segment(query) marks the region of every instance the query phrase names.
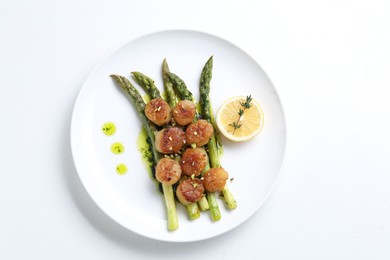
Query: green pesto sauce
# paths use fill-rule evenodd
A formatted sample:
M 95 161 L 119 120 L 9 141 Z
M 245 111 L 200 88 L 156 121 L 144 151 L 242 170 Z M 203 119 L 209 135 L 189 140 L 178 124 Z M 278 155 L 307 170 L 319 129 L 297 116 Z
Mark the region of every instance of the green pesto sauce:
M 119 175 L 123 175 L 126 174 L 128 170 L 126 165 L 122 163 L 118 164 L 116 167 L 116 171 Z
M 116 142 L 111 145 L 111 150 L 113 153 L 118 155 L 124 152 L 124 148 L 125 149 L 122 143 L 118 142 Z
M 141 157 L 143 164 L 145 168 L 148 172 L 151 177 L 152 175 L 153 157 L 152 153 L 149 148 L 149 144 L 147 141 L 148 136 L 144 128 L 143 127 L 138 136 L 136 144 L 137 146 L 137 150 L 141 153 Z
M 103 124 L 102 128 L 102 132 L 106 135 L 108 136 L 112 136 L 116 132 L 116 128 L 115 124 L 111 122 L 106 122 L 108 123 Z
M 156 186 L 156 190 L 162 193 L 163 193 L 161 183 L 158 182 L 155 177 L 155 172 L 153 154 L 151 150 L 148 136 L 145 129 L 143 127 L 139 134 L 136 142 L 137 148 L 141 155 L 141 157 L 144 167 L 152 181 L 154 182 Z

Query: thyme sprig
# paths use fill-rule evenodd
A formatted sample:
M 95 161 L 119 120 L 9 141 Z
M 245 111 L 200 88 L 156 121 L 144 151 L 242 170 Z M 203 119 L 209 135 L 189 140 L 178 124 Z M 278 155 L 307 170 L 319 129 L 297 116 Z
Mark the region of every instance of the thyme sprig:
M 246 97 L 246 101 L 244 102 L 240 102 L 241 107 L 242 106 L 237 113 L 239 116 L 237 120 L 237 121 L 231 123 L 231 124 L 228 125 L 234 128 L 232 129 L 234 129 L 232 134 L 234 135 L 237 129 L 238 129 L 243 125 L 240 122 L 245 110 L 250 108 L 252 105 L 251 103 L 252 99 L 251 95 L 250 95 Z

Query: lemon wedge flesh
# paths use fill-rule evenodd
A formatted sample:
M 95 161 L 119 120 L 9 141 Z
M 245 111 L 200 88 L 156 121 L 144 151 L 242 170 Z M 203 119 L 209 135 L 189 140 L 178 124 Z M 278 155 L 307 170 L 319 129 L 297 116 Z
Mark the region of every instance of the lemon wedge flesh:
M 220 132 L 228 139 L 233 141 L 238 142 L 246 141 L 252 139 L 256 135 L 261 132 L 264 124 L 264 115 L 262 110 L 260 106 L 256 100 L 252 99 L 250 108 L 245 110 L 239 121 L 238 122 L 239 116 L 238 111 L 243 108 L 241 103 L 245 103 L 247 97 L 243 96 L 237 96 L 225 101 L 219 109 L 216 116 L 216 123 L 218 127 Z M 238 128 L 235 128 L 231 125 L 234 123 L 238 123 L 238 125 L 242 125 Z

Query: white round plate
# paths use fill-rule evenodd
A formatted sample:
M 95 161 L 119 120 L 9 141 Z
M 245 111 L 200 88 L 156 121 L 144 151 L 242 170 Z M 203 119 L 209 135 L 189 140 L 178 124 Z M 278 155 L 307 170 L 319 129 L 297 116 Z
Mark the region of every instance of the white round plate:
M 93 200 L 107 215 L 127 229 L 144 236 L 162 241 L 185 242 L 203 240 L 220 235 L 240 225 L 257 211 L 267 198 L 276 183 L 280 170 L 285 150 L 286 130 L 283 112 L 276 90 L 262 68 L 246 53 L 231 43 L 213 35 L 194 31 L 180 30 L 174 30 L 154 33 L 134 40 L 117 50 L 97 66 L 87 79 L 80 92 L 74 108 L 71 126 L 71 144 L 75 165 L 82 183 Z M 136 146 L 136 142 L 142 126 L 135 110 L 130 102 L 108 75 L 117 74 L 130 78 L 130 71 L 140 71 L 154 79 L 158 87 L 162 90 L 161 62 L 166 58 L 171 70 L 182 78 L 197 100 L 199 96 L 199 79 L 202 68 L 208 58 L 213 55 L 214 59 L 213 77 L 211 83 L 211 97 L 214 113 L 224 101 L 234 96 L 250 95 L 258 101 L 263 109 L 265 117 L 264 127 L 261 133 L 251 140 L 243 143 L 232 143 L 222 139 L 225 151 L 220 161 L 233 180 L 228 185 L 236 199 L 238 206 L 235 210 L 227 210 L 222 200 L 218 199 L 222 218 L 216 222 L 211 221 L 209 212 L 202 212 L 201 217 L 192 221 L 188 220 L 185 209 L 182 205 L 177 204 L 179 223 L 179 229 L 170 233 L 167 229 L 166 214 L 163 197 L 156 189 L 156 185 L 148 175 Z M 105 136 L 102 131 L 102 125 L 107 122 L 113 122 L 118 129 L 113 136 Z M 115 142 L 121 142 L 125 147 L 125 152 L 117 156 L 111 152 L 110 147 Z M 124 176 L 117 174 L 115 168 L 120 163 L 126 164 L 129 170 Z

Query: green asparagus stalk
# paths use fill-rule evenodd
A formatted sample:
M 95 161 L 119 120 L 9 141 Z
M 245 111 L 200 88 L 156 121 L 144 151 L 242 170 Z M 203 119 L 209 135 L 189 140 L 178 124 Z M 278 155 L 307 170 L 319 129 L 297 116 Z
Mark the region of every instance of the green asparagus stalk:
M 151 99 L 156 98 L 161 98 L 161 95 L 159 89 L 155 86 L 154 81 L 153 79 L 145 75 L 140 72 L 131 72 L 136 82 L 150 95 Z
M 206 211 L 210 209 L 209 203 L 208 202 L 207 197 L 205 194 L 199 202 L 198 200 L 198 204 L 201 211 Z
M 164 89 L 166 94 L 166 100 L 172 109 L 175 106 L 178 101 L 178 100 L 177 96 L 173 87 L 173 85 L 169 78 L 168 73 L 170 73 L 170 70 L 167 62 L 166 59 L 164 59 L 162 65 L 162 72 Z
M 210 122 L 215 128 L 215 124 L 212 112 L 212 109 L 210 99 L 210 82 L 212 78 L 213 56 L 211 56 L 205 64 L 201 74 L 200 83 L 200 103 L 202 111 L 202 117 Z M 214 134 L 211 138 L 208 144 L 209 155 L 211 167 L 215 168 L 216 167 L 221 167 L 216 135 Z M 237 206 L 237 204 L 232 193 L 231 193 L 228 188 L 226 184 L 225 187 L 222 191 L 222 194 L 229 209 L 235 209 Z
M 198 203 L 199 206 L 202 211 L 205 211 L 210 209 L 209 203 L 207 197 L 207 193 L 206 195 L 202 197 L 202 198 Z M 202 174 L 202 177 L 204 173 L 210 169 L 210 166 L 208 162 Z M 213 216 L 214 215 L 218 214 L 219 210 L 218 208 L 218 212 L 215 214 L 212 213 L 212 219 L 214 219 Z M 213 208 L 213 211 L 215 211 L 215 208 Z
M 191 203 L 187 205 L 186 204 L 187 213 L 189 217 L 190 220 L 194 220 L 199 218 L 200 216 L 200 211 L 197 203 Z
M 162 68 L 163 81 L 164 87 L 166 94 L 166 99 L 171 108 L 172 108 L 176 105 L 178 101 L 177 96 L 173 87 L 173 85 L 168 75 L 170 72 L 170 70 L 167 62 L 165 58 L 163 61 Z M 197 203 L 192 203 L 188 205 L 186 205 L 187 212 L 190 219 L 192 220 L 196 219 L 200 217 L 200 213 L 199 208 Z
M 209 207 L 211 218 L 213 221 L 217 221 L 221 219 L 221 214 L 219 208 L 219 206 L 216 199 L 216 193 L 214 192 L 207 192 L 206 194 L 208 205 L 209 203 Z M 210 153 L 209 155 L 209 161 L 210 159 Z M 210 165 L 208 165 L 208 168 L 210 168 Z
M 168 226 L 168 230 L 172 231 L 177 229 L 178 227 L 178 218 L 176 209 L 176 205 L 175 201 L 173 188 L 172 185 L 169 185 L 162 183 L 162 186 L 164 197 L 167 212 Z
M 194 101 L 194 99 L 192 94 L 188 89 L 185 83 L 180 77 L 173 73 L 168 72 L 167 74 L 169 78 L 172 83 L 175 90 L 179 95 L 181 99 L 186 100 Z
M 208 202 L 211 215 L 211 219 L 214 221 L 217 221 L 221 219 L 221 215 L 218 204 L 216 198 L 216 194 L 214 193 L 207 193 L 207 200 Z
M 151 139 L 152 151 L 154 159 L 160 158 L 161 156 L 156 149 L 154 141 L 154 135 L 157 130 L 156 126 L 148 120 L 144 112 L 145 106 L 145 102 L 142 97 L 138 91 L 131 83 L 128 79 L 122 76 L 116 75 L 110 75 L 114 79 L 131 101 L 135 107 L 138 113 L 138 115 L 141 120 L 142 124 L 145 129 L 147 133 L 148 137 L 153 137 L 153 139 Z
M 137 90 L 131 83 L 128 79 L 122 76 L 116 75 L 110 75 L 117 83 L 127 95 L 137 110 L 139 118 L 140 118 L 149 138 L 151 139 L 152 151 L 155 164 L 161 158 L 161 154 L 156 150 L 154 141 L 155 133 L 157 130 L 154 124 L 151 123 L 147 118 L 144 113 L 145 103 L 142 97 Z M 171 185 L 162 184 L 162 186 L 167 214 L 168 230 L 176 230 L 178 227 L 178 220 L 173 189 Z

